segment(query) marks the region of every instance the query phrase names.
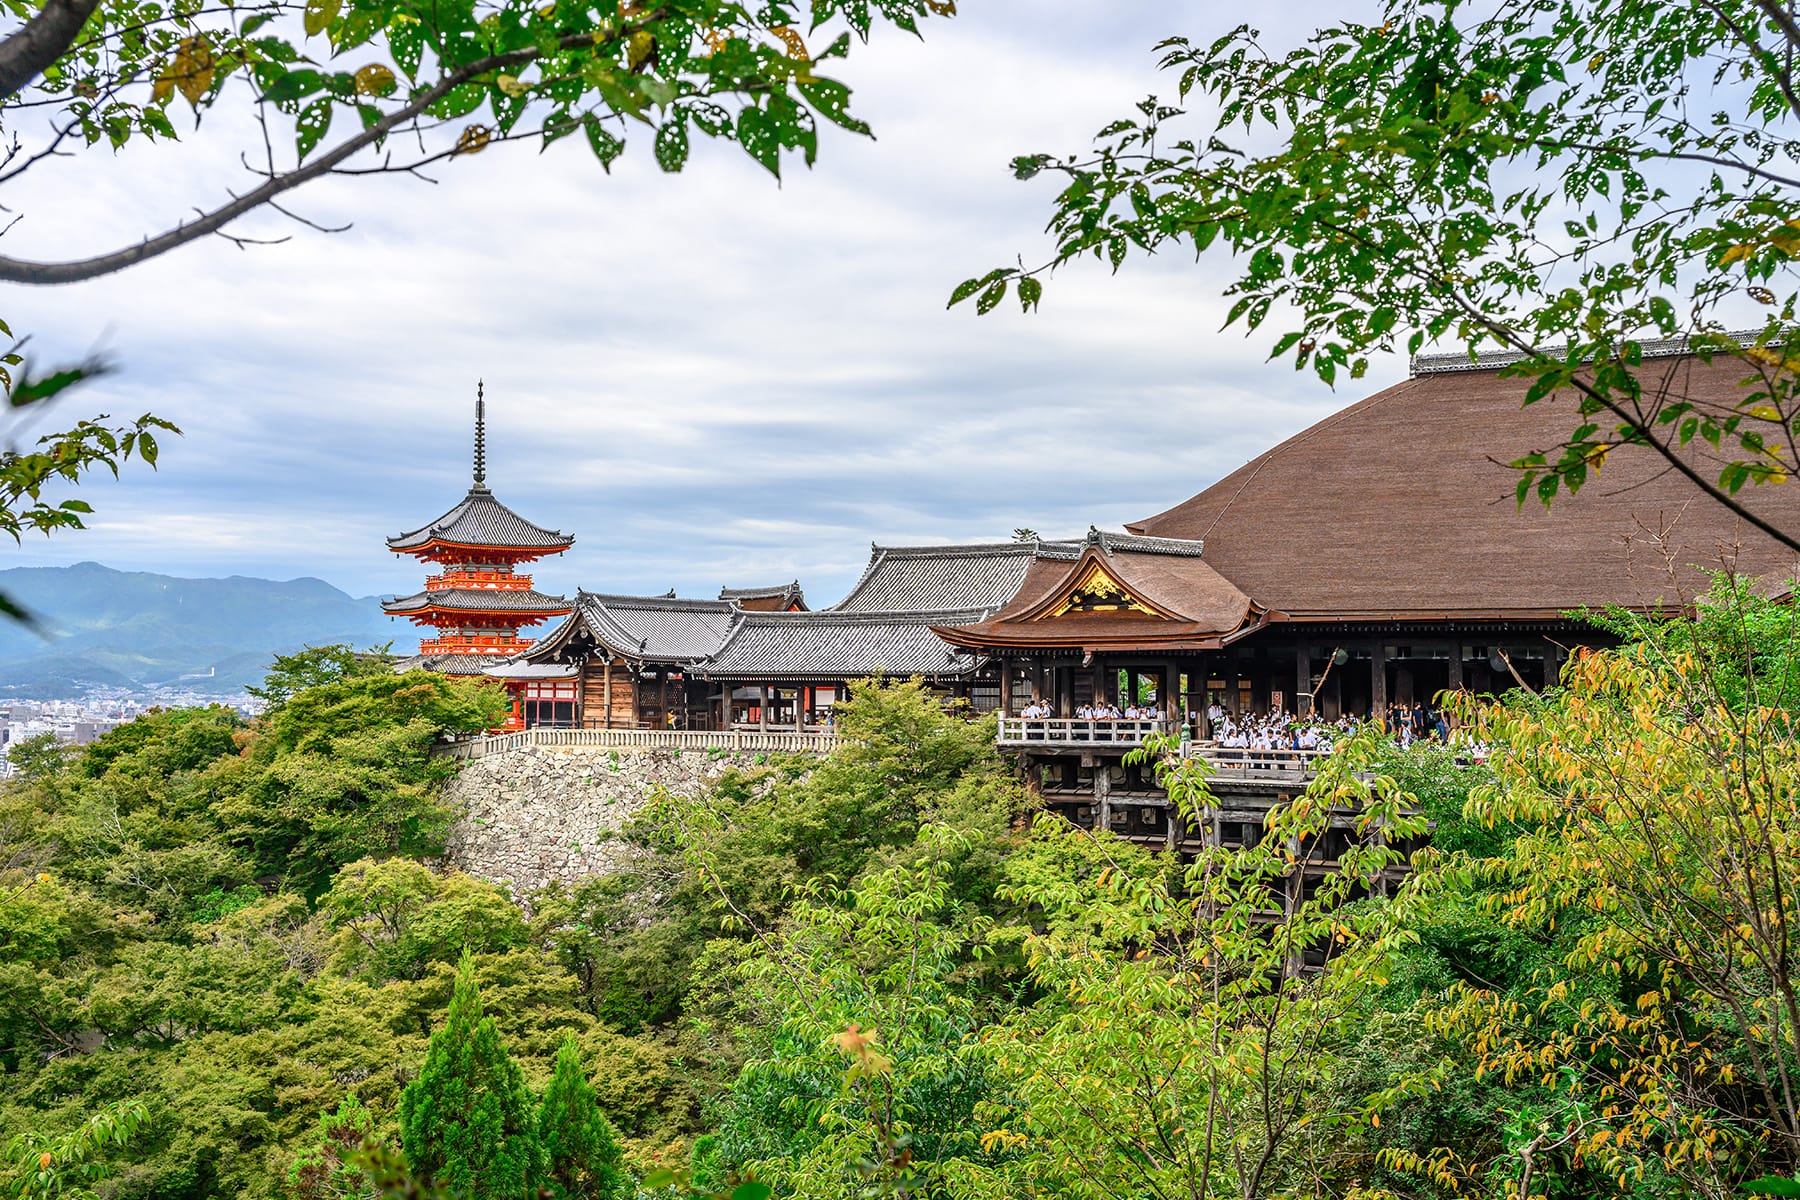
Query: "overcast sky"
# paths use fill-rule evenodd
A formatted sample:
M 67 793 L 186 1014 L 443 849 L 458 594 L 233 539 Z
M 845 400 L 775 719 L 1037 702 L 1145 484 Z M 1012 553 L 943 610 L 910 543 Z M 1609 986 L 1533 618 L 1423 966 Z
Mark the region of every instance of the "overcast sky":
M 298 193 L 297 209 L 324 224 L 355 220 L 353 230 L 243 251 L 215 239 L 93 285 L 5 294 L 0 312 L 47 357 L 103 348 L 122 369 L 69 408 L 165 414 L 187 431 L 166 445 L 162 467 L 84 491 L 98 511 L 89 530 L 27 541 L 12 564 L 102 563 L 188 575 L 319 576 L 356 594 L 415 591 L 422 570 L 385 552 L 382 539 L 443 512 L 466 490 L 475 379 L 485 378 L 490 405 L 489 478 L 498 496 L 530 519 L 575 534 L 573 551 L 538 568 L 540 587 L 714 595 L 718 588 L 800 579 L 815 606 L 843 595 L 871 544 L 1003 538 L 1021 524 L 1055 536 L 1144 517 L 1182 500 L 1273 443 L 1404 374 L 1397 360 L 1336 391 L 1264 359 L 1268 343 L 1221 332 L 1223 263 L 1140 262 L 1116 277 L 1091 264 L 1054 279 L 1038 315 L 943 308 L 956 282 L 1014 258 L 1042 259 L 1052 182 L 1014 183 L 1006 167 L 1014 153 L 1079 149 L 1097 128 L 1159 86 L 1151 46 L 1170 32 L 1211 37 L 1239 17 L 1223 6 L 1150 0 L 967 0 L 956 20 L 930 22 L 924 42 L 889 34 L 838 65 L 878 140 L 827 135 L 817 166 L 776 182 L 733 147 L 701 143 L 683 175 L 661 175 L 641 139 L 607 177 L 576 137 L 541 155 L 528 146 L 495 149 L 442 170 L 437 187 L 406 179 L 334 181 Z M 222 123 L 188 145 L 53 164 L 10 202 L 26 215 L 6 246 L 24 257 L 112 249 L 223 195 L 241 134 Z M 1283 0 L 1279 20 L 1298 31 L 1328 8 Z M 262 220 L 242 232 L 286 232 Z

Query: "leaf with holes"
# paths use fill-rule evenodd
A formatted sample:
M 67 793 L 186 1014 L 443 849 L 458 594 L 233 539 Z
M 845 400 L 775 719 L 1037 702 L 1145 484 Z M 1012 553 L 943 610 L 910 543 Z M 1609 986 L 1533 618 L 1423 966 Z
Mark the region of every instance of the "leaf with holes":
M 307 36 L 315 36 L 325 31 L 341 9 L 342 0 L 307 0 L 303 15 L 303 27 Z
M 397 80 L 392 70 L 382 63 L 370 63 L 356 71 L 353 77 L 356 92 L 363 95 L 384 96 L 391 94 L 397 85 Z
M 658 164 L 664 172 L 678 173 L 685 165 L 689 152 L 690 142 L 685 113 L 678 113 L 658 129 L 655 139 L 654 152 Z
M 298 156 L 303 159 L 319 144 L 329 130 L 333 111 L 333 103 L 329 98 L 321 97 L 302 109 L 296 120 L 296 147 Z

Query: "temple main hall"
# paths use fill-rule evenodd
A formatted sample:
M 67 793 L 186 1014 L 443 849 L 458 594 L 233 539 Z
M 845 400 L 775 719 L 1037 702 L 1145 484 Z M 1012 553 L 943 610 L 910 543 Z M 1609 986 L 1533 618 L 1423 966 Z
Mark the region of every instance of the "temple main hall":
M 873 547 L 863 577 L 838 602 L 811 608 L 799 582 L 723 581 L 717 594 L 641 596 L 583 590 L 571 599 L 539 594 L 519 567 L 569 548 L 574 538 L 532 523 L 501 504 L 486 485 L 479 414 L 473 487 L 443 517 L 388 541 L 390 548 L 440 565 L 418 594 L 386 603 L 386 610 L 435 629 L 408 665 L 496 678 L 514 693 L 513 728 L 820 731 L 858 679 L 914 676 L 975 712 L 1000 711 L 1002 742 L 1024 753 L 1092 758 L 1141 739 L 1142 730 L 1062 728 L 1096 705 L 1137 709 L 1139 722 L 1208 742 L 1216 714 L 1276 711 L 1329 720 L 1426 702 L 1444 689 L 1542 688 L 1574 648 L 1607 640 L 1582 612 L 1613 606 L 1644 612 L 1685 607 L 1720 568 L 1783 586 L 1796 573 L 1793 555 L 1716 503 L 1646 449 L 1618 450 L 1588 486 L 1546 508 L 1515 503 L 1516 473 L 1502 463 L 1556 446 L 1580 421 L 1573 400 L 1557 396 L 1524 407 L 1524 381 L 1502 373 L 1503 357 L 1420 356 L 1407 379 L 1343 409 L 1164 511 L 1125 526 L 1062 539 Z M 1700 403 L 1729 406 L 1742 373 L 1724 360 L 1709 364 L 1671 343 L 1645 347 L 1664 385 Z M 1800 530 L 1800 490 L 1767 486 L 1750 490 L 1746 504 L 1776 525 Z M 1707 446 L 1688 449 L 1705 475 Z

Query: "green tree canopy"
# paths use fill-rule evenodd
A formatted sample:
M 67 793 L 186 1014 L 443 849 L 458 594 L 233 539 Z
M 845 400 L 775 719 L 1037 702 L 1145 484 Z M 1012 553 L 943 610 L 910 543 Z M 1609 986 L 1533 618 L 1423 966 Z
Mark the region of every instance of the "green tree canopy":
M 555 1200 L 618 1200 L 630 1194 L 631 1186 L 621 1167 L 621 1152 L 616 1132 L 600 1106 L 583 1067 L 579 1045 L 574 1036 L 567 1036 L 558 1049 L 554 1069 L 539 1110 L 537 1132 L 545 1156 L 547 1184 Z
M 422 1071 L 401 1094 L 399 1113 L 402 1147 L 412 1168 L 423 1179 L 437 1183 L 470 1200 L 520 1200 L 544 1175 L 543 1155 L 522 1073 L 503 1048 L 493 1019 L 483 1014 L 472 958 L 466 956 L 459 968 L 445 1026 L 432 1034 Z

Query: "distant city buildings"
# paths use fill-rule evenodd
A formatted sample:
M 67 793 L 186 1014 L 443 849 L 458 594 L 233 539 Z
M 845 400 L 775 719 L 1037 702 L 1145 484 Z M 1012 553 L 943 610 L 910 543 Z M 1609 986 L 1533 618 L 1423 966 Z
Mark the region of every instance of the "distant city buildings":
M 0 779 L 11 778 L 15 769 L 11 761 L 11 750 L 25 740 L 50 733 L 61 744 L 79 746 L 90 744 L 114 729 L 155 708 L 201 707 L 218 704 L 233 708 L 245 718 L 260 712 L 262 701 L 245 693 L 225 697 L 169 687 L 162 687 L 138 691 L 119 688 L 96 689 L 76 700 L 38 700 L 23 698 L 0 701 Z

